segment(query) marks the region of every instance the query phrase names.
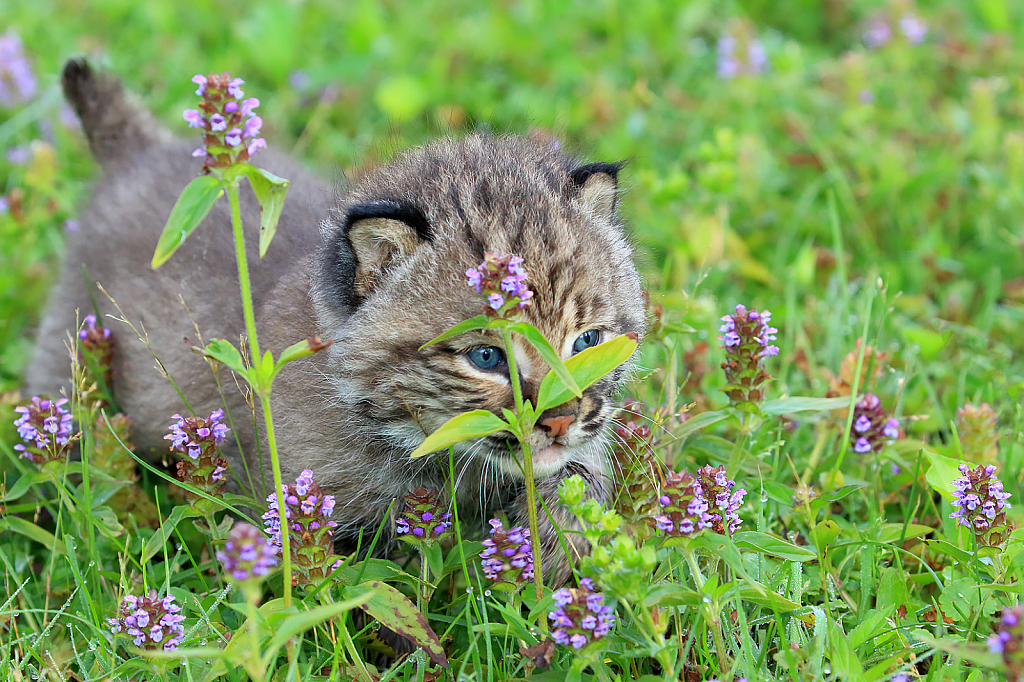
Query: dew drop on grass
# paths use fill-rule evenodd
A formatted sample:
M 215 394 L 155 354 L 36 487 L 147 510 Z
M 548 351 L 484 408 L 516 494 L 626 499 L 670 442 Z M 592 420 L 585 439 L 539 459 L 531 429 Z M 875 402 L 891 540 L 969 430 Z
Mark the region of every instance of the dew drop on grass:
M 761 490 L 760 497 L 760 501 L 763 503 L 767 503 L 769 499 L 769 496 L 766 489 L 762 488 Z
M 491 590 L 487 589 L 489 590 L 485 590 L 484 595 L 487 596 L 491 596 Z
M 798 534 L 796 531 L 791 531 L 787 533 L 787 536 L 790 541 L 791 542 L 795 544 Z
M 473 591 L 473 590 L 472 586 L 470 586 L 466 588 L 466 592 L 467 594 L 471 594 Z

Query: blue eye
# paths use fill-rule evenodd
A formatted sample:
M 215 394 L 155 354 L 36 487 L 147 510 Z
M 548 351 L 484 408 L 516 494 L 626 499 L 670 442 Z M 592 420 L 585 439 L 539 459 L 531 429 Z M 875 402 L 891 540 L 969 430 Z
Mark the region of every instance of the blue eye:
M 502 350 L 495 347 L 484 347 L 471 350 L 467 354 L 472 363 L 481 369 L 488 370 L 497 368 L 506 364 L 506 360 Z
M 575 341 L 573 345 L 573 354 L 578 353 L 586 349 L 597 345 L 600 341 L 600 330 L 589 330 L 580 335 Z

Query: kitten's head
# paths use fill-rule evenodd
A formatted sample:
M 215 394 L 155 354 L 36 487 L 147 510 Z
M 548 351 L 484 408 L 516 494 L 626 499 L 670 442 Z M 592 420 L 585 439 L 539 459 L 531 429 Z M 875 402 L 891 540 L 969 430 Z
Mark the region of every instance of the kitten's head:
M 468 410 L 484 409 L 499 413 L 514 406 L 507 363 L 497 331 L 469 332 L 421 350 L 420 346 L 459 322 L 482 313 L 485 305 L 466 281 L 465 271 L 483 261 L 485 251 L 522 256 L 534 299 L 521 318 L 540 329 L 563 358 L 622 333 L 644 334 L 645 316 L 641 282 L 616 212 L 618 164 L 580 164 L 550 147 L 521 138 L 473 136 L 463 140 L 441 142 L 411 151 L 369 175 L 343 198 L 328 226 L 313 294 L 323 337 L 336 339 L 330 350 L 334 384 L 342 402 L 399 452 L 408 452 L 451 417 Z M 537 476 L 553 475 L 571 461 L 598 458 L 603 449 L 613 396 L 629 370 L 623 365 L 575 399 L 542 415 L 531 440 Z M 517 443 L 506 433 L 456 445 L 457 452 L 484 460 L 513 475 L 521 475 Z M 513 334 L 516 360 L 525 397 L 536 404 L 536 392 L 549 367 L 526 341 Z

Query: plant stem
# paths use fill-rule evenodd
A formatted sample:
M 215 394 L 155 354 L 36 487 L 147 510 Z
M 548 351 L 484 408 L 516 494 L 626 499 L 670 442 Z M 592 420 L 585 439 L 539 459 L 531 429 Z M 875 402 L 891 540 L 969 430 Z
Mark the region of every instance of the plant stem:
M 237 179 L 228 185 L 226 190 L 229 200 L 244 318 L 250 349 L 250 363 L 257 373 L 257 384 L 255 388 L 262 405 L 274 479 L 281 530 L 283 574 L 284 580 L 284 608 L 290 608 L 292 594 L 290 544 L 289 538 L 290 532 L 284 512 L 286 508 L 282 486 L 282 478 L 269 399 L 270 387 L 265 385 L 259 374 L 261 366 L 261 358 L 254 318 L 254 313 L 240 210 Z
M 527 507 L 531 540 L 531 547 L 534 560 L 534 582 L 538 604 L 544 597 L 541 554 L 535 484 L 531 450 L 528 442 L 529 434 L 519 432 L 515 434 L 520 442 L 523 457 L 524 471 L 527 499 Z M 524 404 L 513 349 L 511 332 L 505 328 L 502 333 L 517 416 L 522 416 Z M 541 629 L 546 629 L 546 621 L 540 617 L 539 622 Z
M 262 659 L 258 627 L 258 613 L 257 609 L 258 593 L 254 594 L 255 590 L 247 585 L 243 587 L 243 593 L 246 601 L 248 614 L 248 627 L 250 638 L 251 654 L 255 669 L 248 672 L 258 681 L 264 680 L 265 672 Z
M 714 611 L 704 607 L 705 616 L 712 633 L 719 659 L 721 670 L 727 670 L 730 664 L 721 628 L 721 624 Z M 682 552 L 689 567 L 699 593 L 701 594 L 702 601 L 705 596 L 703 592 L 706 582 L 700 568 L 693 550 L 688 548 Z

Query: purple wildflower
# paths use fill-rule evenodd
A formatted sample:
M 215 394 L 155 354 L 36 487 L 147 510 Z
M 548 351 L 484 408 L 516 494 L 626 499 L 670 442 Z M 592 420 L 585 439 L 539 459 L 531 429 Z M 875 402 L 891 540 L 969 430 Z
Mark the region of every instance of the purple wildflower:
M 909 43 L 916 45 L 922 43 L 927 35 L 928 29 L 925 23 L 913 14 L 907 14 L 900 18 L 899 24 L 900 31 Z
M 1007 678 L 1019 680 L 1024 678 L 1024 606 L 1019 604 L 1003 609 L 996 627 L 996 632 L 988 638 L 987 643 L 990 652 L 1000 655 L 1010 674 Z
M 7 107 L 22 104 L 28 101 L 34 96 L 36 88 L 36 80 L 28 60 L 24 53 L 21 39 L 13 30 L 9 30 L 4 34 L 0 36 L 0 106 Z
M 558 608 L 548 614 L 552 624 L 552 636 L 556 643 L 570 646 L 579 649 L 607 635 L 615 622 L 614 610 L 611 606 L 603 604 L 604 595 L 594 591 L 593 582 L 588 578 L 582 578 L 578 588 L 563 588 L 555 592 L 553 596 Z
M 654 517 L 657 529 L 670 536 L 693 536 L 704 530 L 732 536 L 741 522 L 737 513 L 747 493 L 743 488 L 734 490 L 735 482 L 727 478 L 724 467 L 712 467 L 708 465 L 699 469 L 696 477 L 686 471 L 676 472 L 671 471 L 666 474 L 659 502 L 662 511 Z
M 485 259 L 483 263 L 466 271 L 468 285 L 485 299 L 489 307 L 488 314 L 507 318 L 513 316 L 518 310 L 530 305 L 533 292 L 527 288 L 525 281 L 528 275 L 523 266 L 523 258 L 485 252 Z
M 483 541 L 485 549 L 481 553 L 483 571 L 487 578 L 498 583 L 505 583 L 517 586 L 533 579 L 533 559 L 529 529 L 518 526 L 505 530 L 500 520 L 492 519 L 488 522 L 491 526 L 490 537 Z
M 203 147 L 196 149 L 192 155 L 205 157 L 204 172 L 208 172 L 212 169 L 221 169 L 247 162 L 259 149 L 266 148 L 265 140 L 256 137 L 262 126 L 262 120 L 252 112 L 260 103 L 255 97 L 242 100 L 244 93 L 240 86 L 245 82 L 238 78 L 232 79 L 228 71 L 222 74 L 198 75 L 191 80 L 199 85 L 195 93 L 203 98 L 197 109 L 186 110 L 183 115 L 189 126 L 203 130 Z
M 717 73 L 720 78 L 729 79 L 744 75 L 753 76 L 765 72 L 770 64 L 766 51 L 760 40 L 755 37 L 738 37 L 729 31 L 721 33 L 717 45 Z
M 72 438 L 72 425 L 73 417 L 65 406 L 69 402 L 65 397 L 55 401 L 33 396 L 28 404 L 16 407 L 14 411 L 20 415 L 13 423 L 24 443 L 15 445 L 14 450 L 20 452 L 21 456 L 32 461 L 40 467 L 51 462 L 61 462 L 66 460 Z
M 405 507 L 396 520 L 396 532 L 402 539 L 415 544 L 435 542 L 447 534 L 452 524 L 449 520 L 452 514 L 441 510 L 441 500 L 438 491 L 419 487 L 404 496 Z
M 780 349 L 772 343 L 777 337 L 778 329 L 770 325 L 771 313 L 767 311 L 748 310 L 744 305 L 737 305 L 734 314 L 724 316 L 719 331 L 724 335 L 719 337 L 726 352 L 726 361 L 721 364 L 726 375 L 727 383 L 725 391 L 733 405 L 750 410 L 763 400 L 765 387 L 771 377 L 762 367 L 764 358 L 778 355 Z
M 995 465 L 981 466 L 971 469 L 966 463 L 961 463 L 958 468 L 962 476 L 951 482 L 954 489 L 951 505 L 957 509 L 949 516 L 960 525 L 974 530 L 979 546 L 1000 546 L 1008 538 L 1013 526 L 1006 517 L 1006 512 L 1011 506 L 1005 501 L 1012 497 L 1010 493 L 1004 492 L 1002 483 L 994 476 L 996 469 Z
M 883 16 L 879 16 L 872 19 L 868 24 L 862 35 L 863 41 L 868 48 L 875 49 L 881 48 L 890 42 L 892 38 L 892 30 L 887 20 Z
M 169 594 L 161 599 L 157 598 L 157 593 L 154 589 L 147 597 L 139 597 L 129 594 L 122 599 L 117 617 L 107 619 L 112 633 L 126 633 L 131 637 L 135 646 L 152 650 L 158 648 L 168 652 L 176 649 L 184 637 L 184 627 L 182 623 L 185 619 L 173 596 Z
M 178 478 L 210 495 L 222 495 L 226 489 L 226 479 L 223 474 L 227 466 L 227 462 L 219 451 L 231 429 L 221 422 L 224 417 L 224 409 L 218 409 L 205 417 L 173 415 L 177 422 L 169 427 L 171 433 L 163 437 L 171 442 L 170 449 L 183 458 L 177 464 Z M 193 507 L 205 507 L 213 504 L 204 498 L 186 490 L 186 498 Z
M 873 394 L 867 393 L 854 405 L 854 419 L 851 427 L 850 438 L 854 451 L 860 454 L 881 450 L 887 443 L 900 437 L 900 421 L 887 415 L 881 405 L 879 398 Z
M 9 162 L 14 165 L 23 165 L 31 160 L 33 153 L 31 149 L 28 145 L 20 145 L 8 148 L 6 155 Z
M 77 349 L 79 362 L 85 369 L 88 379 L 87 383 L 105 386 L 108 394 L 112 387 L 114 348 L 114 343 L 111 330 L 103 326 L 94 314 L 89 314 L 84 318 L 82 327 L 79 331 Z M 108 401 L 101 397 L 95 403 L 102 407 L 107 405 Z
M 291 559 L 296 572 L 293 576 L 293 584 L 315 584 L 326 579 L 341 562 L 334 553 L 333 542 L 333 529 L 338 524 L 330 519 L 335 507 L 334 496 L 324 493 L 318 484 L 314 481 L 312 471 L 307 469 L 302 472 L 292 485 L 282 485 L 282 492 L 285 502 L 285 518 L 289 533 Z M 281 523 L 276 492 L 267 496 L 268 511 L 262 515 L 266 529 L 271 535 L 270 545 L 279 549 L 283 546 Z
M 277 564 L 277 556 L 274 546 L 268 542 L 262 531 L 253 525 L 239 522 L 233 527 L 222 549 L 216 552 L 216 557 L 220 562 L 225 573 L 231 581 L 240 582 L 253 579 L 263 579 Z

